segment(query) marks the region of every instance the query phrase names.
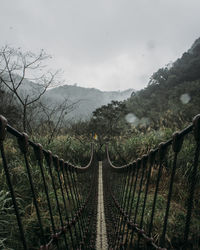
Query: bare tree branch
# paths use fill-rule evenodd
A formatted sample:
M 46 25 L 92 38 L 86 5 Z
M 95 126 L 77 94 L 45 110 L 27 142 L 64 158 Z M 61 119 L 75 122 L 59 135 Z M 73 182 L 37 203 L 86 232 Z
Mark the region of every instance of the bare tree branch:
M 44 60 L 51 58 L 42 49 L 38 55 L 31 52 L 23 52 L 20 48 L 16 49 L 8 46 L 4 46 L 0 51 L 0 60 L 2 69 L 0 69 L 0 81 L 17 99 L 21 105 L 22 111 L 23 121 L 22 121 L 24 132 L 27 128 L 27 109 L 33 104 L 38 102 L 45 93 L 49 87 L 55 84 L 59 71 L 53 73 L 45 70 L 46 66 L 44 64 Z M 23 86 L 24 88 L 27 80 L 32 84 L 32 93 L 23 93 Z M 34 82 L 31 82 L 31 79 L 34 79 Z M 34 87 L 34 83 L 37 88 L 36 92 L 36 87 Z M 34 75 L 34 78 L 31 76 Z

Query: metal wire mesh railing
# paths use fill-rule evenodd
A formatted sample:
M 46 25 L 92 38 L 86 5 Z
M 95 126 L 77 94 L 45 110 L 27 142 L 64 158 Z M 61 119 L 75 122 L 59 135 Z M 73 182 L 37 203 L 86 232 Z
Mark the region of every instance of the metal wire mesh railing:
M 88 166 L 82 167 L 75 166 L 44 149 L 40 144 L 35 143 L 29 139 L 27 134 L 19 132 L 10 126 L 4 117 L 0 115 L 0 149 L 1 153 L 0 166 L 1 181 L 0 185 L 3 192 L 9 197 L 8 201 L 0 211 L 0 221 L 1 231 L 4 239 L 0 243 L 5 243 L 8 249 L 39 249 L 43 250 L 52 249 L 80 249 L 95 248 L 97 200 L 97 175 L 95 169 L 93 147 L 92 145 L 91 156 Z M 6 134 L 10 136 L 6 140 Z
M 150 151 L 133 162 L 127 165 L 117 167 L 112 164 L 107 147 L 107 162 L 104 168 L 104 190 L 105 210 L 109 245 L 110 249 L 200 249 L 200 212 L 199 208 L 200 202 L 199 198 L 200 182 L 199 160 L 200 146 L 200 114 L 193 119 L 193 124 L 180 132 L 176 132 L 171 139 L 166 142 L 160 144 L 158 148 Z

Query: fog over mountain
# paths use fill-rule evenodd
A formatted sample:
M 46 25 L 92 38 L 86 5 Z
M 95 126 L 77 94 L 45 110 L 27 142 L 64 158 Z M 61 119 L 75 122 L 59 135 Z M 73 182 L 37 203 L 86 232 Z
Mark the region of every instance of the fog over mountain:
M 71 121 L 84 120 L 88 120 L 91 116 L 93 111 L 98 108 L 111 102 L 112 100 L 121 101 L 128 99 L 135 90 L 129 89 L 122 91 L 102 91 L 98 89 L 94 88 L 88 88 L 77 86 L 77 84 L 73 85 L 64 85 L 50 88 L 46 91 L 44 95 L 42 95 L 41 100 L 46 106 L 52 108 L 58 106 L 67 100 L 67 104 L 71 107 L 65 111 L 69 114 L 67 114 L 67 119 Z M 18 92 L 21 98 L 25 100 L 28 96 L 30 101 L 31 100 L 37 97 L 42 92 L 45 87 L 35 82 L 33 82 L 25 78 L 22 82 L 18 88 Z M 12 78 L 17 82 L 19 82 L 21 78 L 18 74 L 13 74 Z M 13 84 L 9 81 L 9 78 L 5 73 L 4 77 L 7 81 L 8 86 Z M 7 87 L 1 86 L 5 91 L 8 91 Z
M 46 92 L 44 97 L 48 103 L 53 103 L 58 104 L 65 100 L 66 99 L 68 100 L 69 104 L 75 103 L 73 111 L 69 113 L 68 118 L 74 120 L 84 119 L 89 119 L 93 111 L 97 108 L 103 105 L 107 104 L 113 100 L 122 101 L 130 97 L 133 91 L 135 90 L 131 89 L 128 89 L 124 91 L 101 91 L 95 88 L 87 88 L 81 87 L 74 85 L 67 85 L 61 86 L 51 89 Z
M 99 1 L 87 0 L 82 1 L 78 0 L 69 1 L 63 0 L 58 1 L 52 0 L 36 0 L 32 1 L 22 0 L 2 0 L 1 4 L 0 27 L 1 32 L 0 47 L 6 44 L 17 47 L 22 47 L 25 51 L 30 50 L 36 53 L 42 48 L 54 58 L 50 63 L 51 69 L 62 69 L 67 84 L 72 84 L 76 82 L 85 87 L 94 87 L 99 89 L 108 91 L 112 90 L 133 88 L 138 90 L 144 88 L 152 73 L 165 64 L 167 64 L 179 57 L 200 34 L 199 31 L 200 17 L 199 13 L 200 7 L 200 0 L 109 0 L 111 1 L 103 0 Z

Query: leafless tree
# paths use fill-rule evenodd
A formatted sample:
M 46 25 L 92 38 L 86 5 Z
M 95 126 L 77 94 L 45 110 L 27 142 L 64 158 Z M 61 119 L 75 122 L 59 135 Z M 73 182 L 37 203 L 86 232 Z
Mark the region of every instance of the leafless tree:
M 42 131 L 43 135 L 45 130 L 48 137 L 48 143 L 50 143 L 53 139 L 56 136 L 60 133 L 63 126 L 66 121 L 66 116 L 75 109 L 76 105 L 79 101 L 71 103 L 68 99 L 64 99 L 62 103 L 56 104 L 58 103 L 54 103 L 50 105 L 48 101 L 46 103 L 44 100 L 40 101 L 38 106 L 40 111 L 36 114 L 41 118 L 38 121 L 39 128 L 36 130 L 44 130 Z M 40 114 L 41 111 L 41 116 Z
M 41 50 L 39 54 L 35 54 L 31 52 L 23 52 L 21 48 L 12 48 L 8 46 L 4 46 L 0 51 L 0 84 L 2 85 L 10 91 L 20 104 L 22 108 L 22 126 L 24 131 L 28 130 L 27 129 L 27 116 L 28 108 L 39 101 L 49 87 L 55 86 L 59 82 L 56 82 L 58 78 L 59 71 L 52 72 L 46 69 L 44 62 L 51 57 Z

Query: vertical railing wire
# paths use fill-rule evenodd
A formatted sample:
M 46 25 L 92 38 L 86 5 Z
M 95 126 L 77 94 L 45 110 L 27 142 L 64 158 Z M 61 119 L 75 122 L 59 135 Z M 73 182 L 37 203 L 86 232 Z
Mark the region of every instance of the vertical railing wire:
M 172 169 L 170 181 L 169 188 L 166 210 L 164 220 L 163 229 L 161 238 L 160 243 L 161 245 L 165 245 L 165 237 L 167 226 L 168 219 L 170 206 L 172 194 L 173 187 L 176 170 L 177 164 L 177 157 L 179 152 L 180 152 L 183 142 L 183 137 L 180 137 L 180 135 L 178 132 L 173 135 L 173 141 L 172 146 L 174 153 L 174 157 Z

